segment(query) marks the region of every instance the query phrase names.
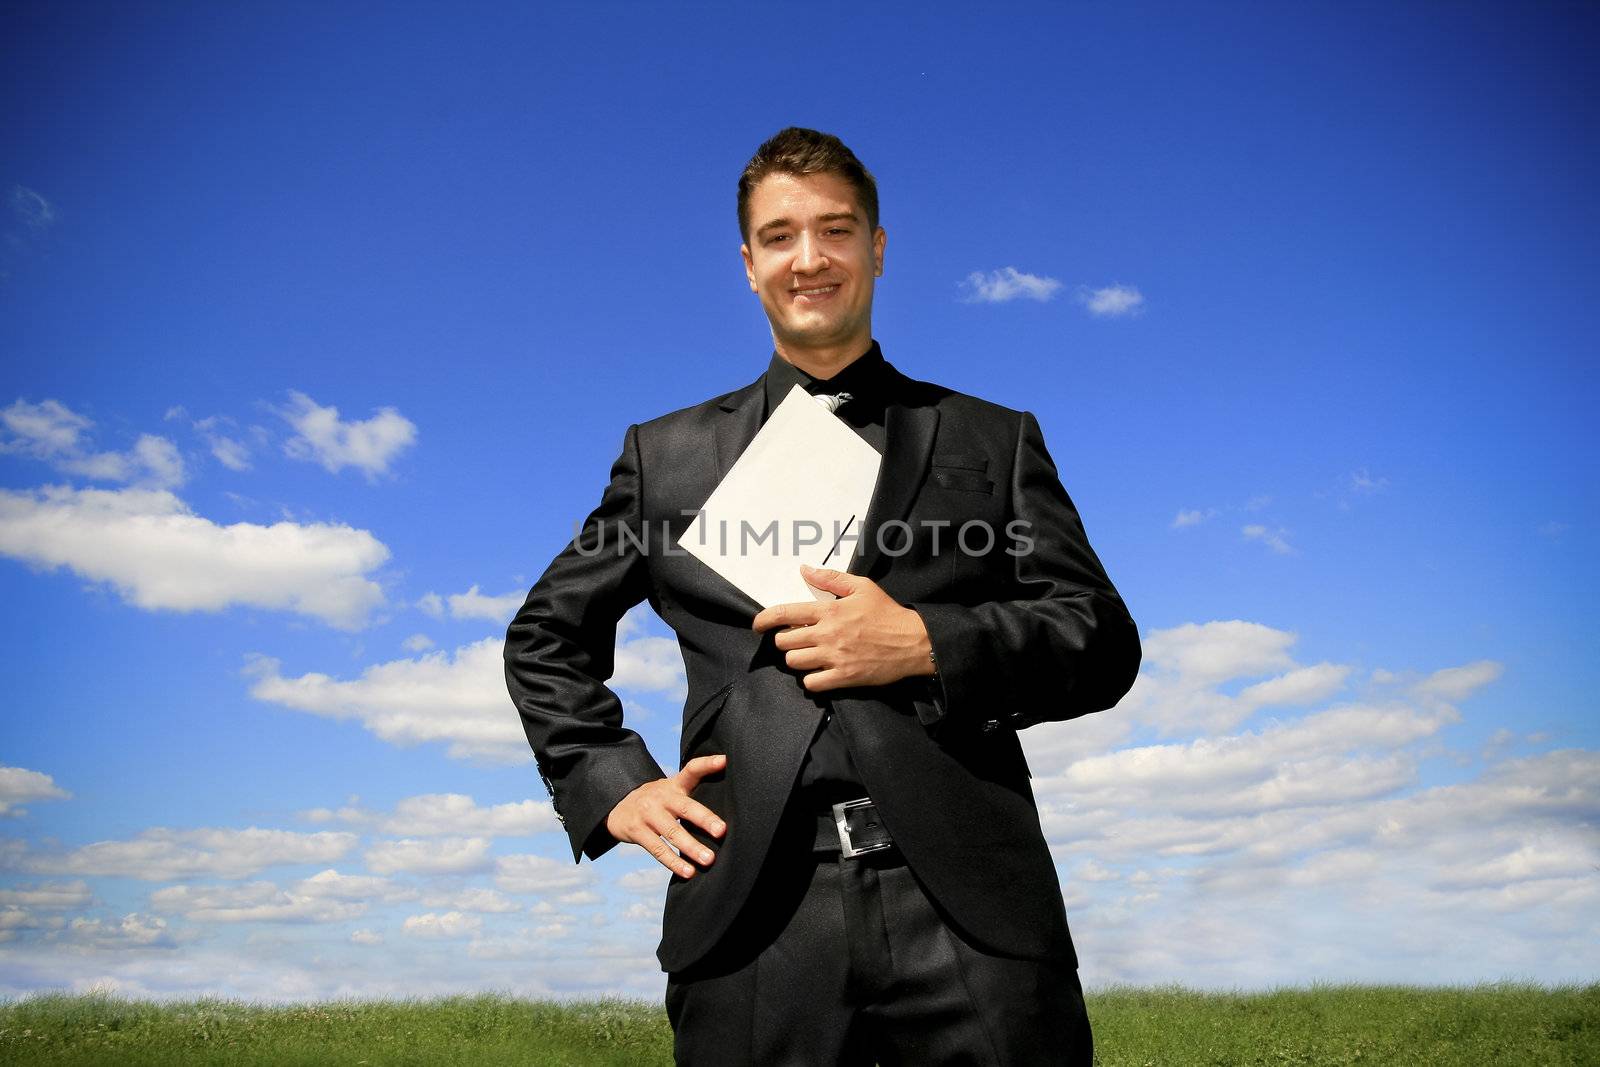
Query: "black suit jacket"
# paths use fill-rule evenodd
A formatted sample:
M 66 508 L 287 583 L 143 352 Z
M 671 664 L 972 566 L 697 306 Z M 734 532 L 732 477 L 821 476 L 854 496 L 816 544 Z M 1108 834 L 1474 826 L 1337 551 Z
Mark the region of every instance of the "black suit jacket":
M 852 572 L 871 578 L 925 621 L 941 677 L 826 693 L 844 729 L 855 765 L 910 868 L 956 928 L 998 953 L 1034 958 L 1072 950 L 1054 866 L 1041 832 L 1017 728 L 1109 708 L 1130 688 L 1140 659 L 1136 627 L 1089 545 L 1032 416 L 892 372 L 883 463 Z M 507 684 L 576 855 L 596 857 L 615 844 L 603 826 L 611 809 L 636 786 L 664 775 L 638 735 L 623 726 L 620 700 L 604 684 L 612 672 L 616 624 L 627 610 L 645 598 L 678 636 L 689 686 L 678 760 L 726 752 L 727 772 L 702 783 L 695 796 L 727 821 L 714 865 L 669 885 L 659 958 L 666 971 L 685 970 L 714 946 L 748 896 L 823 712 L 766 636 L 750 629 L 756 603 L 678 547 L 676 539 L 758 430 L 765 404 L 760 378 L 742 389 L 629 428 L 600 504 L 535 585 L 509 628 L 505 653 Z

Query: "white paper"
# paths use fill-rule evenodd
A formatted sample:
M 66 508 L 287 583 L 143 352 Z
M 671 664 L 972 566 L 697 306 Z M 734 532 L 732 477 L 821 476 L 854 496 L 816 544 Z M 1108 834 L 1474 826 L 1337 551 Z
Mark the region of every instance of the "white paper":
M 832 597 L 806 584 L 798 571 L 801 563 L 846 570 L 859 549 L 863 524 L 876 484 L 882 458 L 875 448 L 798 386 L 793 387 L 703 505 L 702 512 L 680 537 L 680 546 L 763 606 Z

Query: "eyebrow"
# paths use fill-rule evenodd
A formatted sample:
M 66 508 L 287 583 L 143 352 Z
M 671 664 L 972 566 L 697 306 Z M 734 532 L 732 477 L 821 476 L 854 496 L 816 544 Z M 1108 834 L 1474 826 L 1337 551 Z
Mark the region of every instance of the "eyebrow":
M 854 222 L 860 220 L 854 211 L 828 213 L 817 216 L 816 221 L 825 223 L 844 220 Z M 770 221 L 757 228 L 756 233 L 759 237 L 774 229 L 785 228 L 794 226 L 793 221 L 787 218 L 779 218 Z

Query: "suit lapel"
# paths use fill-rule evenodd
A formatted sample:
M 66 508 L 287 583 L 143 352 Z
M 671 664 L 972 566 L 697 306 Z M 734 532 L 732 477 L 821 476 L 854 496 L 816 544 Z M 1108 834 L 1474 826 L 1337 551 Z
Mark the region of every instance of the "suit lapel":
M 715 426 L 714 438 L 717 473 L 713 484 L 720 484 L 733 464 L 754 438 L 761 425 L 765 404 L 763 375 L 750 384 L 729 394 L 718 403 L 723 414 Z
M 897 399 L 887 405 L 885 413 L 885 452 L 871 502 L 863 526 L 861 547 L 849 569 L 851 573 L 871 577 L 882 556 L 885 545 L 893 551 L 904 534 L 879 536 L 884 524 L 903 521 L 926 478 L 939 420 L 939 409 L 931 404 L 917 405 L 912 402 L 919 391 L 915 383 L 896 372 L 892 393 Z

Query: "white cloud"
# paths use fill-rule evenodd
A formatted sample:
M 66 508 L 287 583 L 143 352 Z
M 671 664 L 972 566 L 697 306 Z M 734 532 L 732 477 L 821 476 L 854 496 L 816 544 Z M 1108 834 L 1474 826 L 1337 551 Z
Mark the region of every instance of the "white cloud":
M 298 813 L 299 817 L 314 824 L 326 824 L 336 822 L 360 825 L 367 825 L 375 821 L 376 817 L 372 811 L 355 806 L 356 802 L 353 797 L 351 804 L 338 809 L 322 808 L 307 809 Z
M 451 616 L 458 619 L 482 619 L 506 625 L 526 598 L 526 593 L 515 591 L 495 596 L 480 594 L 479 585 L 473 584 L 466 593 L 449 595 L 447 599 Z
M 257 677 L 250 691 L 255 698 L 337 720 L 354 719 L 386 742 L 402 745 L 441 741 L 449 743 L 449 755 L 460 758 L 476 757 L 521 763 L 531 759 L 526 737 L 505 690 L 501 638 L 487 638 L 449 653 L 439 651 L 414 659 L 402 659 L 370 666 L 355 680 L 340 680 L 316 672 L 293 678 L 281 676 L 276 660 L 260 659 L 250 668 Z
M 1294 550 L 1287 540 L 1288 531 L 1282 528 L 1274 530 L 1260 524 L 1247 524 L 1241 528 L 1241 533 L 1246 539 L 1259 541 L 1267 546 L 1276 553 L 1286 555 L 1293 554 Z
M 219 415 L 192 422 L 193 427 L 206 442 L 213 456 L 228 469 L 238 472 L 247 471 L 251 466 L 251 455 L 249 447 L 237 439 L 222 432 L 219 428 L 225 425 L 234 425 L 232 420 Z M 186 414 L 181 407 L 168 412 L 167 418 L 185 418 Z
M 1172 529 L 1180 529 L 1200 524 L 1217 515 L 1217 511 L 1214 507 L 1203 511 L 1198 509 L 1188 510 L 1179 509 L 1171 524 Z
M 1535 840 L 1497 856 L 1476 862 L 1468 862 L 1440 872 L 1431 885 L 1443 889 L 1498 889 L 1521 883 L 1554 879 L 1594 879 L 1596 855 L 1594 851 L 1571 847 L 1573 843 L 1552 835 Z
M 355 834 L 333 832 L 302 833 L 257 828 L 176 830 L 158 827 L 146 830 L 133 839 L 98 842 L 60 853 L 34 853 L 25 851 L 12 857 L 12 863 L 32 873 L 111 876 L 157 881 L 196 876 L 242 878 L 275 865 L 330 862 L 339 859 L 356 844 Z
M 447 653 L 441 650 L 413 659 L 400 659 L 367 667 L 357 679 L 341 680 L 316 672 L 297 677 L 283 676 L 279 662 L 261 657 L 249 669 L 257 677 L 250 691 L 255 698 L 334 719 L 353 719 L 385 741 L 399 745 L 446 741 L 451 757 L 521 763 L 531 759 L 525 734 L 504 687 L 503 638 L 490 637 Z M 615 649 L 615 671 L 610 683 L 614 688 L 681 695 L 685 686 L 682 662 L 674 639 L 646 636 L 620 637 Z
M 1341 689 L 1351 670 L 1348 666 L 1323 663 L 1310 667 L 1300 668 L 1277 677 L 1247 687 L 1239 693 L 1238 700 L 1252 709 L 1269 706 L 1297 706 L 1309 704 L 1330 697 Z
M 1413 692 L 1420 696 L 1452 702 L 1463 700 L 1478 689 L 1498 679 L 1503 672 L 1503 664 L 1489 660 L 1481 660 L 1462 666 L 1442 669 L 1433 673 L 1413 687 Z
M 528 800 L 485 807 L 478 807 L 471 796 L 459 794 L 429 794 L 404 798 L 398 802 L 394 813 L 380 825 L 384 833 L 414 837 L 454 835 L 473 835 L 487 837 L 522 836 L 557 830 L 561 828 L 548 802 Z
M 398 837 L 518 837 L 559 830 L 560 825 L 547 801 L 526 800 L 489 806 L 478 806 L 471 796 L 460 794 L 424 794 L 401 799 L 392 811 L 386 813 L 358 806 L 354 801 L 338 809 L 320 808 L 301 811 L 298 817 L 316 824 L 343 823 Z
M 321 406 L 305 394 L 291 390 L 289 406 L 279 413 L 297 432 L 285 445 L 285 452 L 293 458 L 317 462 L 333 474 L 348 466 L 362 470 L 370 480 L 389 473 L 391 460 L 416 441 L 417 427 L 392 407 L 381 408 L 372 418 L 360 421 L 341 421 L 337 407 Z
M 352 932 L 349 938 L 351 943 L 366 946 L 381 945 L 384 940 L 381 934 L 365 929 L 359 929 Z
M 435 618 L 443 618 L 447 614 L 454 619 L 480 619 L 496 623 L 502 626 L 507 624 L 526 599 L 526 591 L 513 591 L 497 595 L 483 595 L 478 584 L 473 584 L 466 592 L 444 596 L 431 591 L 418 598 L 416 605 L 421 611 Z
M 377 842 L 365 851 L 365 861 L 368 869 L 380 874 L 407 872 L 417 874 L 465 874 L 488 869 L 491 864 L 489 852 L 491 843 L 486 837 L 462 838 L 405 839 Z
M 402 643 L 402 647 L 407 651 L 415 653 L 425 652 L 433 648 L 435 643 L 430 637 L 421 633 L 416 633 L 407 637 Z
M 681 652 L 675 638 L 651 636 L 644 631 L 651 612 L 642 604 L 625 614 L 619 623 L 613 659 L 615 673 L 608 684 L 622 690 L 659 693 L 680 699 L 686 692 L 686 682 Z
M 294 892 L 317 898 L 349 901 L 398 900 L 414 899 L 415 891 L 384 878 L 367 875 L 345 875 L 330 867 L 295 884 Z
M 549 956 L 554 939 L 570 934 L 570 927 L 564 924 L 553 923 L 530 929 L 526 928 L 511 936 L 484 937 L 475 939 L 468 945 L 468 954 L 472 959 L 481 961 L 542 960 Z
M 365 576 L 388 559 L 388 549 L 368 532 L 341 525 L 281 522 L 268 526 L 244 523 L 221 526 L 197 515 L 170 492 L 143 489 L 105 490 L 47 487 L 33 492 L 0 490 L 0 553 L 49 569 L 65 566 L 87 579 L 109 583 L 130 603 L 149 610 L 218 611 L 234 604 L 300 613 L 342 629 L 357 629 L 384 599 L 380 586 Z
M 1145 299 L 1138 289 L 1118 284 L 1094 289 L 1083 287 L 1078 290 L 1077 299 L 1095 317 L 1121 317 L 1137 313 L 1143 309 Z
M 1043 723 L 1024 732 L 1030 760 L 1038 766 L 1062 765 L 1074 758 L 1103 753 L 1120 745 L 1137 726 L 1151 728 L 1162 736 L 1198 730 L 1207 735 L 1234 728 L 1265 707 L 1299 707 L 1336 695 L 1351 673 L 1347 666 L 1326 663 L 1301 667 L 1288 653 L 1297 635 L 1255 623 L 1236 620 L 1184 625 L 1147 634 L 1142 643 L 1144 661 L 1133 687 L 1112 712 L 1060 723 Z M 1231 693 L 1220 688 L 1222 684 L 1265 676 L 1271 676 Z
M 151 894 L 150 905 L 153 910 L 169 913 L 179 913 L 192 922 L 227 923 L 315 923 L 338 922 L 360 917 L 367 911 L 367 903 L 346 901 L 282 889 L 270 882 L 255 882 L 237 886 L 197 886 L 180 885 L 159 889 Z
M 66 924 L 64 919 L 54 916 L 38 916 L 24 908 L 15 906 L 0 907 L 0 943 L 16 939 L 20 932 L 34 930 L 59 930 Z
M 187 476 L 183 459 L 176 446 L 169 439 L 149 434 L 141 434 L 132 451 L 132 457 L 137 466 L 148 472 L 148 480 L 159 487 L 174 487 L 182 484 Z
M 73 412 L 58 401 L 47 399 L 38 404 L 32 404 L 20 398 L 0 413 L 0 424 L 6 429 L 6 436 L 0 440 L 0 451 L 27 454 L 43 459 L 80 453 L 82 449 L 81 436 L 94 425 L 88 418 Z
M 496 860 L 495 886 L 508 893 L 541 895 L 586 889 L 594 882 L 595 876 L 591 868 L 535 854 L 521 854 L 501 857 Z
M 25 815 L 27 810 L 18 805 L 40 800 L 71 798 L 71 794 L 55 785 L 52 776 L 40 772 L 18 767 L 0 766 L 0 817 Z
M 646 923 L 651 922 L 660 923 L 662 916 L 662 910 L 660 905 L 653 905 L 644 901 L 636 901 L 624 910 L 621 917 L 626 922 Z
M 238 472 L 249 470 L 251 466 L 249 448 L 242 443 L 234 439 L 221 435 L 213 435 L 208 440 L 212 455 L 228 469 Z
M 1112 804 L 1074 815 L 1050 801 L 1045 805 L 1047 833 L 1071 851 L 1086 852 L 1102 859 L 1132 860 L 1154 851 L 1169 856 L 1208 856 L 1209 867 L 1176 869 L 1176 880 L 1202 874 L 1210 886 L 1229 885 L 1258 896 L 1272 893 L 1288 880 L 1316 886 L 1321 878 L 1341 879 L 1376 869 L 1416 890 L 1423 888 L 1502 890 L 1525 882 L 1565 879 L 1600 859 L 1591 835 L 1584 828 L 1600 800 L 1600 754 L 1568 750 L 1499 764 L 1474 782 L 1425 789 L 1408 795 L 1361 796 L 1360 783 L 1345 783 L 1333 774 L 1325 804 L 1280 805 L 1274 810 L 1245 804 L 1214 818 L 1193 794 L 1212 789 L 1239 766 L 1197 771 L 1168 760 L 1168 767 L 1185 778 L 1160 781 L 1153 773 L 1146 776 L 1142 795 L 1107 776 L 1111 768 L 1098 768 L 1100 783 L 1125 795 Z M 1476 904 L 1501 909 L 1506 901 L 1480 895 Z M 1430 735 L 1425 720 L 1399 736 Z M 1600 886 L 1591 885 L 1591 897 L 1600 903 Z M 1372 752 L 1366 762 L 1377 763 L 1384 758 Z M 1239 753 L 1223 751 L 1223 764 Z M 1434 904 L 1447 910 L 1451 902 L 1441 899 Z
M 1202 738 L 1187 743 L 1130 748 L 1077 761 L 1048 778 L 1036 766 L 1036 789 L 1043 795 L 1070 794 L 1076 803 L 1095 808 L 1124 805 L 1150 806 L 1156 796 L 1162 811 L 1217 815 L 1340 803 L 1387 794 L 1414 782 L 1415 762 L 1408 757 L 1344 755 L 1368 747 L 1394 748 L 1432 735 L 1456 718 L 1453 712 L 1421 713 L 1405 708 L 1343 708 L 1311 715 L 1290 725 L 1216 739 Z
M 425 896 L 422 901 L 424 905 L 431 908 L 444 908 L 454 911 L 505 914 L 522 910 L 522 905 L 496 890 L 484 887 L 474 887 L 453 892 L 437 893 Z
M 72 920 L 67 929 L 66 942 L 76 948 L 103 951 L 118 951 L 152 949 L 176 949 L 182 940 L 162 918 L 130 913 L 118 920 L 108 920 L 81 918 Z
M 614 662 L 615 670 L 611 684 L 620 689 L 659 692 L 677 696 L 684 691 L 684 670 L 681 652 L 675 639 L 662 637 L 642 636 L 620 641 L 616 645 Z
M 592 890 L 584 889 L 563 893 L 556 897 L 556 901 L 563 906 L 576 907 L 594 905 L 603 903 L 605 898 Z
M 1428 981 L 1447 970 L 1486 980 L 1511 974 L 1582 975 L 1594 972 L 1594 948 L 1575 949 L 1600 906 L 1600 847 L 1591 830 L 1600 805 L 1600 753 L 1571 750 L 1490 764 L 1478 777 L 1457 784 L 1424 786 L 1427 762 L 1449 749 L 1448 732 L 1462 717 L 1450 702 L 1466 698 L 1501 672 L 1492 660 L 1444 669 L 1371 701 L 1320 706 L 1343 691 L 1353 670 L 1337 663 L 1295 664 L 1290 632 L 1238 621 L 1155 631 L 1146 640 L 1147 659 L 1135 691 L 1110 713 L 1031 728 L 1023 734 L 1046 833 L 1059 860 L 1082 955 L 1094 963 L 1098 981 L 1159 982 L 1184 974 L 1228 973 L 1232 982 L 1267 985 L 1306 979 Z M 1311 712 L 1226 733 L 1259 712 L 1306 704 Z M 1123 745 L 1134 730 L 1189 733 L 1172 743 Z M 1370 673 L 1377 685 L 1405 684 L 1404 676 L 1380 669 Z M 1097 723 L 1124 722 L 1121 734 Z M 1117 875 L 1136 867 L 1139 881 Z
M 136 482 L 145 487 L 170 488 L 182 485 L 187 476 L 184 461 L 176 446 L 167 438 L 143 433 L 128 452 L 91 452 L 87 446 L 86 435 L 94 423 L 51 398 L 34 405 L 20 398 L 0 413 L 0 424 L 6 432 L 0 439 L 0 452 L 28 455 L 49 463 L 65 472 L 103 481 Z
M 482 928 L 482 920 L 476 916 L 453 911 L 441 914 L 431 913 L 410 916 L 404 920 L 403 929 L 407 935 L 433 939 L 451 939 L 471 937 Z
M 1063 283 L 1056 279 L 1022 272 L 1010 265 L 995 271 L 970 273 L 964 282 L 967 302 L 1001 303 L 1023 298 L 1044 302 L 1052 299 Z
M 471 956 L 460 942 L 392 937 L 384 948 L 381 926 L 368 926 L 369 936 L 348 941 L 339 927 L 295 931 L 296 936 L 252 937 L 244 958 L 232 937 L 189 938 L 177 953 L 161 950 L 113 951 L 61 944 L 22 944 L 8 950 L 5 974 L 0 976 L 0 990 L 8 997 L 21 996 L 30 989 L 47 988 L 86 992 L 93 988 L 145 999 L 221 997 L 257 1002 L 294 1003 L 345 998 L 396 999 L 478 993 L 487 987 L 532 999 L 548 999 L 578 991 L 592 997 L 609 991 L 659 1001 L 666 979 L 649 962 L 649 946 L 637 947 L 631 955 L 588 956 L 589 943 L 572 939 L 558 949 L 547 938 L 533 955 L 539 965 L 528 967 L 529 956 L 502 962 Z
M 1147 666 L 1178 674 L 1193 683 L 1201 686 L 1236 678 L 1258 676 L 1269 672 L 1284 670 L 1294 666 L 1287 650 L 1298 640 L 1294 633 L 1240 620 L 1185 625 L 1149 633 L 1143 643 L 1144 661 Z
M 80 907 L 87 905 L 93 897 L 88 886 L 83 880 L 63 883 L 45 883 L 31 887 L 0 889 L 0 906 L 41 908 L 50 909 Z
M 42 230 L 47 228 L 56 220 L 56 213 L 53 205 L 41 193 L 16 183 L 11 189 L 8 199 L 12 213 L 23 225 L 33 230 Z
M 659 864 L 653 864 L 648 867 L 637 868 L 616 879 L 616 885 L 625 891 L 660 898 L 665 892 L 671 873 Z
M 1372 476 L 1367 469 L 1363 468 L 1350 473 L 1347 478 L 1347 485 L 1350 492 L 1357 494 L 1366 495 L 1380 492 L 1389 486 L 1388 478 Z
M 1101 882 L 1118 880 L 1122 877 L 1120 873 L 1105 867 L 1090 858 L 1077 865 L 1072 872 L 1072 876 L 1075 881 Z

